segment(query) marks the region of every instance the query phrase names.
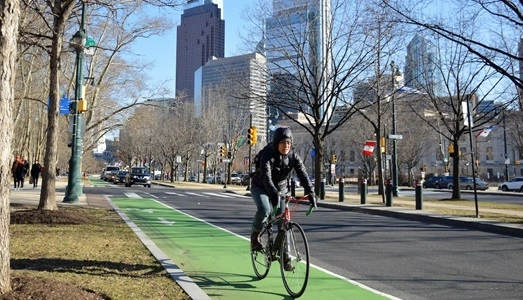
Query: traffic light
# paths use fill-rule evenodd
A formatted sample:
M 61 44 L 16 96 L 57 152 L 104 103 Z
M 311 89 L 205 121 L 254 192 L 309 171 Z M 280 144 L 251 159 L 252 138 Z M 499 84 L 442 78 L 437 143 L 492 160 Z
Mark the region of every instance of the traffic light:
M 454 148 L 453 144 L 450 144 L 448 148 L 449 156 L 449 157 L 453 157 L 454 155 Z
M 515 160 L 514 163 L 516 165 L 520 165 L 520 161 L 519 160 Z
M 420 169 L 423 173 L 424 172 L 426 171 L 426 166 L 424 163 Z
M 227 150 L 225 145 L 222 145 L 221 148 L 220 156 L 223 157 L 225 157 L 227 153 Z
M 333 154 L 332 157 L 332 163 L 336 164 L 335 163 L 337 162 L 337 158 L 335 154 Z
M 227 158 L 231 159 L 232 157 L 232 153 L 233 152 L 229 151 L 227 153 Z
M 380 145 L 381 149 L 380 149 L 382 154 L 386 152 L 386 142 L 385 137 L 381 137 L 380 140 Z
M 247 134 L 248 142 L 249 145 L 253 145 L 257 143 L 257 130 L 256 126 L 251 126 L 248 130 Z

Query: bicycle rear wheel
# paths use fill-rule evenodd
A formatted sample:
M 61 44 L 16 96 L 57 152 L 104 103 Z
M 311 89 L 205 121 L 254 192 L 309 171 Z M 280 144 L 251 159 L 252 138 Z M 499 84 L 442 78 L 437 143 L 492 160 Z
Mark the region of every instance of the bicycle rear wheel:
M 300 297 L 304 292 L 307 286 L 309 275 L 309 268 L 310 268 L 308 243 L 304 232 L 299 224 L 290 222 L 281 243 L 280 252 L 280 269 L 284 285 L 289 295 L 295 298 Z
M 267 275 L 269 271 L 272 262 L 271 258 L 269 241 L 270 239 L 269 230 L 266 226 L 262 231 L 259 236 L 260 242 L 264 248 L 260 251 L 251 251 L 251 259 L 253 268 L 256 275 L 259 279 L 264 279 Z

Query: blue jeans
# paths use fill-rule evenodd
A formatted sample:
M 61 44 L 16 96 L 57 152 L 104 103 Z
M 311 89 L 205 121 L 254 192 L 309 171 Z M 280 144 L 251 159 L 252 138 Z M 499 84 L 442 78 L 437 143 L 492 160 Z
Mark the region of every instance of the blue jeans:
M 252 225 L 252 231 L 256 232 L 260 232 L 262 230 L 262 226 L 263 222 L 267 219 L 272 211 L 272 206 L 267 192 L 262 188 L 255 185 L 251 185 L 251 194 L 254 201 L 256 205 L 257 209 Z M 281 214 L 285 203 L 284 199 L 280 204 L 280 208 L 277 214 Z

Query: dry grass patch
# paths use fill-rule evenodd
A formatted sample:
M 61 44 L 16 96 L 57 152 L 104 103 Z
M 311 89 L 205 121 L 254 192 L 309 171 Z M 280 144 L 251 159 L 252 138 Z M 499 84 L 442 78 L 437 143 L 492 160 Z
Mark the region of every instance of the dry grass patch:
M 17 209 L 13 214 L 10 228 L 11 240 L 11 266 L 14 292 L 23 294 L 1 299 L 190 299 L 155 259 L 131 230 L 114 211 L 98 209 L 72 208 L 62 208 L 57 211 L 40 212 L 33 209 L 23 210 Z M 66 289 L 87 291 L 91 296 L 95 295 L 99 298 L 85 298 L 78 295 L 62 298 L 52 291 L 54 286 L 61 290 Z M 30 293 L 31 289 L 41 291 L 40 287 L 44 281 L 48 284 L 48 291 L 52 296 L 39 294 L 35 296 Z M 54 283 L 49 286 L 49 281 Z

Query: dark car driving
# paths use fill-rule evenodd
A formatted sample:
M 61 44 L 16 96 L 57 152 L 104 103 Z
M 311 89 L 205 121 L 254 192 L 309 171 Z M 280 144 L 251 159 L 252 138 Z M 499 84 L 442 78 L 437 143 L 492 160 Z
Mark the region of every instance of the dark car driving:
M 129 170 L 131 171 L 127 174 L 126 173 L 125 182 L 125 186 L 128 187 L 132 186 L 134 184 L 139 184 L 144 186 L 145 187 L 151 187 L 151 176 L 146 168 L 142 167 L 133 167 Z
M 123 183 L 125 182 L 126 174 L 127 176 L 127 171 L 125 171 L 121 170 L 123 171 L 118 171 L 113 179 L 114 184 Z

